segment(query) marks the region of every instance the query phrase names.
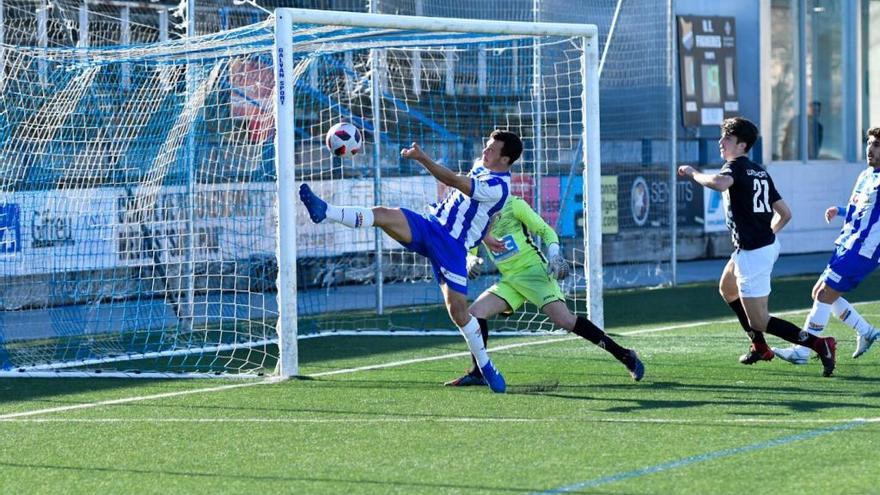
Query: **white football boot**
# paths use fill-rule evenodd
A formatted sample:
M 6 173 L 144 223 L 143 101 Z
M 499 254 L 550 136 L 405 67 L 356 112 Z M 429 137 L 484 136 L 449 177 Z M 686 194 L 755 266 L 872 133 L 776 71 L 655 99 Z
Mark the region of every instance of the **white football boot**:
M 880 336 L 880 331 L 872 326 L 869 331 L 863 334 L 857 332 L 857 339 L 855 352 L 853 353 L 852 358 L 857 358 L 869 350 L 871 346 Z
M 807 364 L 809 358 L 812 351 L 809 347 L 799 345 L 795 345 L 787 348 L 780 348 L 772 347 L 771 349 L 777 357 L 793 364 L 800 365 Z

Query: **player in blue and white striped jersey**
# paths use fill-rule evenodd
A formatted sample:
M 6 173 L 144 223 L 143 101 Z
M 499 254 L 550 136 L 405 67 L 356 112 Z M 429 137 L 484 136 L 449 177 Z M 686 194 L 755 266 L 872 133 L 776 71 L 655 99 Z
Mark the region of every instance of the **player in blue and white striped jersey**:
M 484 378 L 494 392 L 504 392 L 506 385 L 504 379 L 491 362 L 486 351 L 477 319 L 468 312 L 466 252 L 481 242 L 489 226 L 490 218 L 502 208 L 509 197 L 510 183 L 510 168 L 521 155 L 523 147 L 521 139 L 510 131 L 494 130 L 482 151 L 481 161 L 466 175 L 458 174 L 434 161 L 415 143 L 400 152 L 402 157 L 417 161 L 440 182 L 452 188 L 442 201 L 428 207 L 428 213 L 421 214 L 405 208 L 336 206 L 328 204 L 312 192 L 308 185 L 303 184 L 300 189 L 300 197 L 306 207 L 313 222 L 320 223 L 326 219 L 351 227 L 378 227 L 408 250 L 424 255 L 430 260 L 436 278 L 441 287 L 449 314 L 467 342 L 470 351 L 476 358 Z
M 866 352 L 880 336 L 880 332 L 870 324 L 841 296 L 853 289 L 880 264 L 880 199 L 877 194 L 880 189 L 880 126 L 867 130 L 866 159 L 868 167 L 858 176 L 847 207 L 829 207 L 824 214 L 827 223 L 837 216 L 844 216 L 844 224 L 835 243 L 836 248 L 826 268 L 820 276 L 812 291 L 814 302 L 803 329 L 817 335 L 823 331 L 832 312 L 846 324 L 853 328 L 857 335 L 856 349 L 851 357 L 857 358 Z M 777 357 L 796 364 L 806 364 L 809 350 L 799 345 L 787 348 L 773 350 Z
M 482 161 L 477 160 L 467 175 L 470 180 L 473 193 L 470 197 L 457 189 L 451 189 L 441 201 L 428 206 L 428 213 L 439 222 L 450 236 L 470 249 L 477 246 L 481 241 L 486 232 L 493 215 L 501 210 L 509 196 L 510 182 L 510 172 L 494 172 L 485 167 Z

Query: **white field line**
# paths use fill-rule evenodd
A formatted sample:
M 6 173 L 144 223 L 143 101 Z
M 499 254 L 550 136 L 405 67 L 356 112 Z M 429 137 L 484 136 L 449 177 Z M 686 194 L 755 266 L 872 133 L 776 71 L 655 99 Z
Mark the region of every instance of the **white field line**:
M 276 383 L 281 380 L 277 378 L 270 378 L 262 381 L 240 383 L 211 387 L 140 396 L 129 397 L 125 398 L 108 400 L 54 407 L 0 415 L 0 421 L 16 418 L 45 414 L 70 411 L 90 408 L 123 404 L 148 400 L 169 398 L 194 394 L 216 392 L 257 385 Z
M 171 418 L 165 417 L 149 418 L 12 418 L 0 420 L 4 423 L 64 423 L 109 424 L 212 423 L 245 424 L 249 423 L 266 424 L 360 424 L 437 423 L 520 423 L 524 424 L 573 423 L 659 424 L 664 425 L 741 425 L 745 424 L 800 425 L 811 425 L 844 424 L 856 422 L 871 423 L 880 423 L 880 417 L 864 418 L 820 419 L 764 419 L 758 418 L 722 419 L 624 418 L 554 417 L 542 418 L 455 417 L 389 417 L 368 418 L 227 418 Z
M 164 393 L 130 397 L 39 409 L 5 414 L 0 415 L 0 421 L 47 414 L 123 404 L 204 393 L 218 392 L 240 388 L 277 383 L 282 380 L 275 378 L 269 378 L 265 380 Z M 374 365 L 336 370 L 311 374 L 306 377 L 319 377 L 352 373 L 363 371 L 396 367 L 412 364 L 469 356 L 469 352 L 457 352 L 442 355 L 398 361 Z M 737 320 L 732 318 L 723 320 L 709 320 L 650 328 L 619 333 L 625 336 L 669 331 L 711 324 L 737 322 Z M 575 336 L 566 335 L 561 337 L 504 345 L 495 347 L 489 352 L 494 352 L 535 345 L 550 344 L 580 338 Z M 790 314 L 808 311 L 806 309 L 778 313 L 774 314 Z M 880 301 L 868 301 L 852 304 L 857 305 L 873 303 Z

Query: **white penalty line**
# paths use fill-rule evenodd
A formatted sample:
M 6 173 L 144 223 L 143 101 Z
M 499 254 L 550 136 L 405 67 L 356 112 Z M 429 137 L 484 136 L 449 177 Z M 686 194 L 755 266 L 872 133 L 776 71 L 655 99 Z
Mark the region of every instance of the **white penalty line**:
M 714 419 L 633 418 L 548 417 L 544 418 L 457 417 L 456 417 L 389 417 L 359 418 L 355 417 L 343 418 L 255 418 L 251 417 L 233 418 L 173 418 L 165 417 L 143 418 L 16 418 L 0 419 L 3 423 L 66 423 L 109 424 L 212 423 L 244 424 L 248 423 L 267 424 L 370 424 L 429 423 L 472 423 L 476 424 L 507 423 L 511 424 L 588 423 L 627 424 L 690 425 L 736 426 L 749 424 L 802 426 L 807 425 L 834 425 L 856 423 L 880 423 L 880 417 L 864 418 L 818 419 L 778 419 L 746 418 Z
M 284 380 L 275 377 L 271 377 L 264 380 L 156 394 L 53 407 L 5 414 L 0 415 L 0 421 L 46 414 L 80 410 L 99 407 L 126 404 L 157 399 L 163 399 L 203 393 L 219 392 L 229 390 L 254 386 L 279 383 Z M 414 364 L 469 356 L 470 352 L 457 352 L 443 355 L 397 361 L 387 363 L 309 374 L 304 377 L 314 378 L 396 367 Z M 628 336 L 669 331 L 721 323 L 738 322 L 736 319 L 709 320 L 650 328 L 619 333 L 619 335 Z M 503 351 L 528 346 L 550 344 L 576 339 L 580 337 L 569 335 L 554 338 L 503 345 L 495 347 L 489 352 Z M 807 311 L 807 309 L 782 312 L 777 314 L 792 314 Z M 852 304 L 857 305 L 875 303 L 879 301 L 868 301 Z

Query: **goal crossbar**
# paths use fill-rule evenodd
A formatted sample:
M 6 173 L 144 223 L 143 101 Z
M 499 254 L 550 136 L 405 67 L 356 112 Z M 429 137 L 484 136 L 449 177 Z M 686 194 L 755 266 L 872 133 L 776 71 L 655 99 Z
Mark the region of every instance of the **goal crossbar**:
M 276 20 L 288 15 L 297 24 L 335 25 L 339 26 L 444 32 L 495 34 L 504 35 L 581 37 L 594 38 L 598 33 L 598 27 L 592 24 L 504 21 L 396 15 L 290 8 L 282 8 L 275 11 Z

